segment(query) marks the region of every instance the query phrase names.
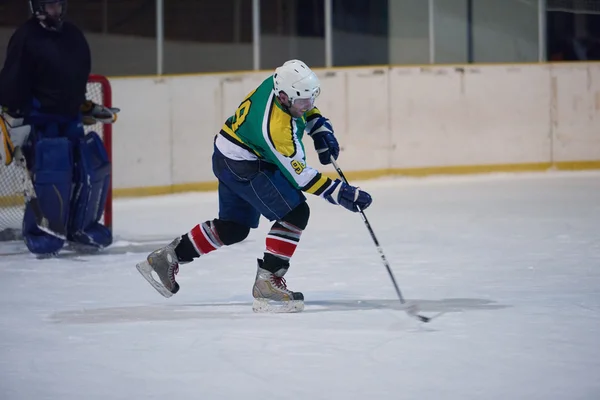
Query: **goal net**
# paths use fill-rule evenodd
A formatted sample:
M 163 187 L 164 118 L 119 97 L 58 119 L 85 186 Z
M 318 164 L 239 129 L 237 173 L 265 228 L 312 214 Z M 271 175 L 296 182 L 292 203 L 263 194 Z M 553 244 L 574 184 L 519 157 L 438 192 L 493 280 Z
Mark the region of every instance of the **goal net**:
M 24 196 L 25 171 L 13 164 L 5 166 L 0 162 L 0 241 L 17 240 L 22 239 L 21 230 L 25 207 Z M 98 104 L 102 104 L 111 107 L 111 91 L 110 84 L 107 78 L 99 75 L 90 75 L 87 86 L 87 98 Z M 84 127 L 86 132 L 95 131 L 101 136 L 110 159 L 111 155 L 111 125 L 99 124 Z M 112 189 L 109 190 L 103 216 L 103 223 L 110 228 L 112 224 Z

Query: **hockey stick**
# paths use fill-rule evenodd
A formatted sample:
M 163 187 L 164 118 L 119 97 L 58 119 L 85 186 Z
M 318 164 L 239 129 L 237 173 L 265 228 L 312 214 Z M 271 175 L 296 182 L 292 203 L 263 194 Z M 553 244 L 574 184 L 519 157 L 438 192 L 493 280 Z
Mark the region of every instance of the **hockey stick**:
M 62 240 L 66 240 L 66 229 L 61 223 L 51 223 L 44 215 L 35 191 L 29 171 L 26 164 L 25 157 L 22 153 L 20 147 L 15 148 L 14 161 L 19 167 L 23 169 L 25 189 L 23 190 L 26 203 L 30 204 L 32 210 L 34 214 L 35 222 L 39 229 L 48 234 L 56 237 Z
M 393 284 L 398 297 L 402 305 L 406 306 L 407 304 L 400 290 L 390 266 L 369 222 L 363 210 L 357 206 L 359 212 L 363 220 L 380 255 L 384 265 L 385 266 Z M 416 318 L 420 321 L 426 323 L 431 321 L 431 318 L 423 316 L 417 313 L 417 309 L 416 305 L 408 305 L 405 309 L 409 315 Z M 342 171 L 335 160 L 332 156 L 330 158 L 333 165 L 343 182 L 349 184 Z

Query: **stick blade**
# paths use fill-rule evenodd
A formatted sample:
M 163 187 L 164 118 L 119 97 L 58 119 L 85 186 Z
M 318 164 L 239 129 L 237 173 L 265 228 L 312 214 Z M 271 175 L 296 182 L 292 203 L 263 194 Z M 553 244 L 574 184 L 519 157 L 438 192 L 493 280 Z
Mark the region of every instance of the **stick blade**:
M 431 320 L 431 318 L 420 315 L 416 315 L 416 316 L 421 322 L 426 323 L 430 322 Z
M 417 312 L 419 312 L 418 308 L 416 304 L 409 304 L 406 308 L 405 310 L 410 316 L 415 318 L 419 320 L 420 322 L 427 323 L 431 321 L 431 318 L 421 315 Z

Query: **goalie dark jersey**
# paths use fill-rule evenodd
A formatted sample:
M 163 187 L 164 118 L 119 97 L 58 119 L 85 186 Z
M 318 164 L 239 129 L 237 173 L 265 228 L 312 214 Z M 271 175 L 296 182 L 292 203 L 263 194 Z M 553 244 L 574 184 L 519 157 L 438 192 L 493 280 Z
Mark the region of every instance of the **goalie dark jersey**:
M 19 27 L 10 39 L 4 65 L 0 75 L 0 105 L 13 112 L 28 114 L 35 99 L 39 104 L 39 112 L 68 116 L 76 116 L 85 99 L 87 81 L 91 70 L 91 56 L 88 44 L 82 32 L 73 24 L 65 22 L 60 32 L 44 29 L 36 19 L 32 18 Z

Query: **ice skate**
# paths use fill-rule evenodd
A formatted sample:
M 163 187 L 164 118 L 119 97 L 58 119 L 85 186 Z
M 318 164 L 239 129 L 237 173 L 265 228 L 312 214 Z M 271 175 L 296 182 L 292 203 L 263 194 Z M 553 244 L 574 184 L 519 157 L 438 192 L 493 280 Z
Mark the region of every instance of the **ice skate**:
M 150 253 L 145 261 L 138 263 L 136 267 L 143 277 L 162 295 L 167 298 L 178 292 L 179 288 L 179 284 L 175 281 L 175 276 L 178 272 L 179 264 L 178 258 L 175 252 L 175 249 L 181 238 L 178 238 L 166 246 Z M 155 280 L 155 276 L 158 276 L 159 280 Z
M 301 312 L 304 308 L 304 297 L 302 293 L 290 291 L 287 287 L 284 277 L 285 269 L 280 269 L 280 276 L 262 268 L 263 260 L 258 259 L 258 263 L 256 279 L 253 288 L 253 295 L 254 299 L 253 306 L 253 311 L 259 313 L 286 313 Z

